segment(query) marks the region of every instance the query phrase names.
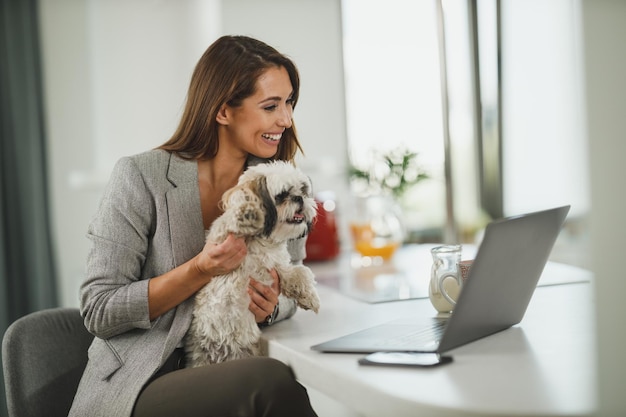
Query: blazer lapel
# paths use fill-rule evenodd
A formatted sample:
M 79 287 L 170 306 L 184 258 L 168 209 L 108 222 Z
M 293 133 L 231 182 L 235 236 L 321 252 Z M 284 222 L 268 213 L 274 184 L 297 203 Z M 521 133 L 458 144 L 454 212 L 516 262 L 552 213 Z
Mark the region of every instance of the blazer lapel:
M 185 160 L 171 153 L 167 175 L 167 179 L 174 186 L 166 194 L 172 250 L 175 266 L 181 265 L 196 255 L 202 250 L 205 242 L 197 174 L 197 162 Z M 173 351 L 185 334 L 191 322 L 193 303 L 193 297 L 189 298 L 177 306 L 170 332 L 164 347 L 162 360 Z
M 174 187 L 166 193 L 167 206 L 171 240 L 175 266 L 181 265 L 199 253 L 204 245 L 204 234 L 197 175 L 197 161 L 187 161 L 171 153 L 167 178 Z

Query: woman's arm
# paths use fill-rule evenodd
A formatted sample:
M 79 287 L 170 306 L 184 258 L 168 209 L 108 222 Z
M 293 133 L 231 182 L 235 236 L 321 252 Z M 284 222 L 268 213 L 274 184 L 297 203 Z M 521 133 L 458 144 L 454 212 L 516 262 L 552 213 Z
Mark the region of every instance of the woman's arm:
M 192 295 L 215 276 L 229 271 L 237 267 L 245 257 L 246 248 L 243 240 L 230 237 L 220 245 L 206 244 L 203 250 L 193 258 L 160 276 L 147 277 L 144 270 L 149 251 L 154 250 L 153 239 L 158 224 L 155 191 L 148 188 L 140 171 L 131 158 L 123 158 L 115 167 L 97 213 L 89 227 L 88 236 L 93 243 L 87 261 L 86 278 L 80 289 L 81 310 L 86 326 L 91 333 L 101 338 L 109 338 L 136 328 L 148 329 L 154 319 L 173 308 Z
M 152 320 L 173 308 L 194 294 L 210 281 L 212 277 L 225 274 L 237 268 L 243 260 L 247 252 L 244 238 L 236 238 L 231 233 L 224 242 L 218 245 L 207 243 L 201 253 L 184 264 L 160 276 L 150 279 L 148 291 L 150 319 Z
M 141 280 L 142 267 L 145 263 L 156 214 L 155 202 L 148 191 L 139 170 L 130 158 L 123 158 L 115 166 L 97 212 L 89 226 L 87 235 L 92 245 L 87 258 L 85 279 L 80 289 L 81 312 L 88 330 L 98 337 L 107 338 L 134 328 L 150 328 L 150 320 L 148 309 L 148 280 Z

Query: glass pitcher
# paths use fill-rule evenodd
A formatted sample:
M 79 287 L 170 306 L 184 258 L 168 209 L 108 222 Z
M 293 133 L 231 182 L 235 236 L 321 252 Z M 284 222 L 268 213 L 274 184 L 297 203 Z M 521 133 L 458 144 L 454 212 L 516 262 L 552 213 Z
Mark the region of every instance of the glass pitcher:
M 432 248 L 431 252 L 433 259 L 429 289 L 429 298 L 432 304 L 438 312 L 447 313 L 453 310 L 462 285 L 462 281 L 458 269 L 458 264 L 461 260 L 462 245 L 443 245 Z

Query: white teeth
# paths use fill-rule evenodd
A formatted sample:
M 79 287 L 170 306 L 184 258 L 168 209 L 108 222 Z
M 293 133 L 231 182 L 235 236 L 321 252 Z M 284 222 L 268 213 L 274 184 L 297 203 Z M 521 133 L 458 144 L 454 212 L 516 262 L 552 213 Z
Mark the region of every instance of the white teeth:
M 262 134 L 263 137 L 270 140 L 275 141 L 281 140 L 282 134 Z

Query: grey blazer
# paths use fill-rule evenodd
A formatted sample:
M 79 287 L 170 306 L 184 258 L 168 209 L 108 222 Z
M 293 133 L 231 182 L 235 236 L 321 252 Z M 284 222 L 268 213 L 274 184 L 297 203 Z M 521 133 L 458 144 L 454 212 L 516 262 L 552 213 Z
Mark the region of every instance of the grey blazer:
M 123 159 L 116 164 L 98 210 L 88 229 L 88 237 L 92 243 L 86 266 L 86 278 L 80 289 L 81 312 L 88 330 L 96 336 L 89 349 L 89 360 L 78 388 L 69 417 L 107 416 L 131 416 L 135 401 L 144 385 L 159 368 L 182 340 L 191 322 L 192 297 L 153 321 L 149 321 L 148 302 L 148 282 L 151 277 L 160 275 L 189 260 L 201 251 L 204 245 L 204 234 L 200 203 L 196 162 L 184 160 L 165 151 L 155 150 Z M 304 243 L 303 239 L 289 243 L 293 262 L 300 263 L 305 256 Z M 295 302 L 281 296 L 279 320 L 291 316 L 295 311 Z

